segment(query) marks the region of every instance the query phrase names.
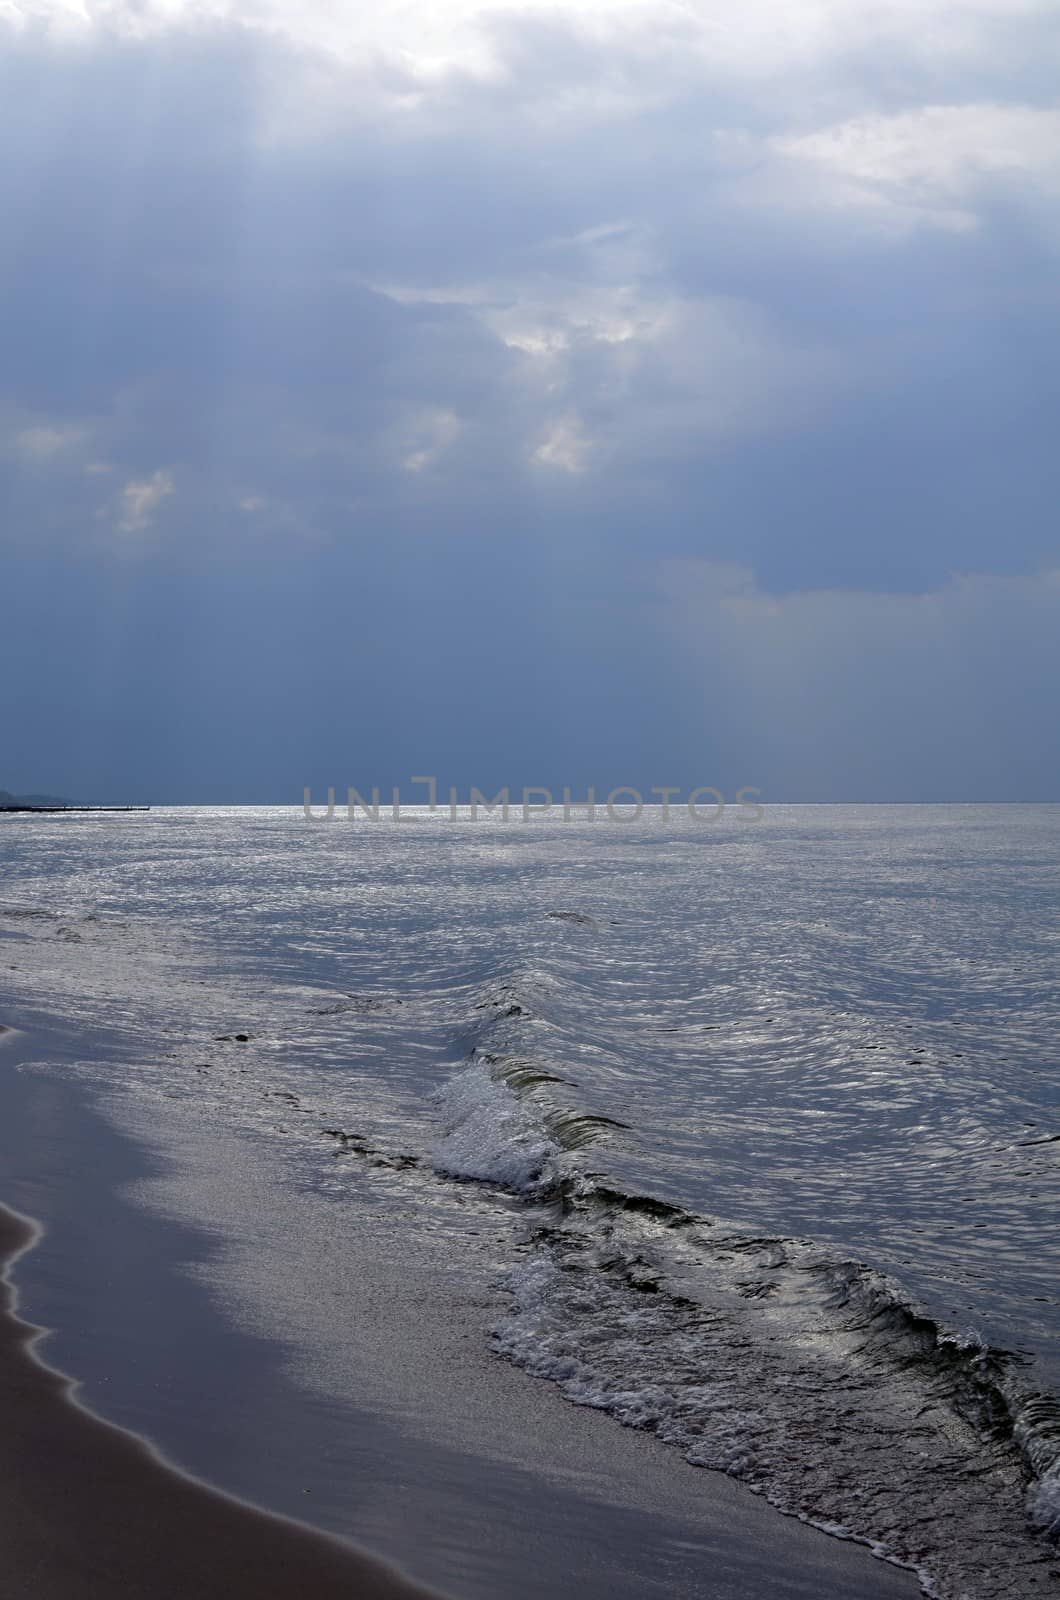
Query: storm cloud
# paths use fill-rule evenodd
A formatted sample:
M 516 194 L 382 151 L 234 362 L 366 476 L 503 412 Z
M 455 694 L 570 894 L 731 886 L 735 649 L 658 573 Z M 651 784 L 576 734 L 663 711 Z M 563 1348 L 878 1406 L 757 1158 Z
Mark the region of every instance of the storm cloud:
M 754 783 L 774 798 L 1060 799 L 1049 682 L 1056 684 L 1060 183 L 1060 29 L 1052 3 L 957 0 L 754 4 L 390 5 L 358 11 L 283 3 L 5 3 L 0 8 L 0 489 L 2 493 L 4 786 L 180 800 L 296 800 L 304 783 L 391 783 L 422 769 L 455 783 Z

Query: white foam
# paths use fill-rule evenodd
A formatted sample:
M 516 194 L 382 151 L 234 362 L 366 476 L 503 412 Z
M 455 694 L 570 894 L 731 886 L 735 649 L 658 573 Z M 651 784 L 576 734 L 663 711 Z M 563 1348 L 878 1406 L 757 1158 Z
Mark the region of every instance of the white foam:
M 1032 1485 L 1027 1497 L 1027 1509 L 1029 1520 L 1035 1528 L 1055 1538 L 1060 1537 L 1060 1462 L 1056 1467 Z
M 493 1078 L 485 1065 L 476 1061 L 449 1081 L 436 1095 L 442 1111 L 444 1136 L 431 1153 L 435 1170 L 459 1178 L 490 1182 L 521 1192 L 533 1193 L 548 1185 L 559 1149 L 531 1102 L 517 1098 L 506 1085 Z
M 627 1426 L 651 1431 L 662 1440 L 678 1445 L 691 1462 L 742 1476 L 755 1457 L 745 1431 L 751 1419 L 725 1402 L 716 1384 L 685 1372 L 648 1376 L 634 1354 L 640 1348 L 656 1349 L 652 1334 L 655 1310 L 633 1307 L 618 1313 L 602 1282 L 589 1275 L 578 1287 L 573 1304 L 567 1294 L 570 1274 L 561 1274 L 548 1256 L 536 1253 L 506 1275 L 513 1302 L 510 1313 L 491 1330 L 494 1350 L 536 1376 L 555 1381 L 574 1404 L 605 1410 Z M 621 1355 L 617 1369 L 608 1356 L 616 1350 L 633 1356 L 632 1371 L 639 1371 L 636 1381 L 623 1381 Z M 696 1433 L 700 1425 L 708 1426 L 707 1434 Z M 587 1328 L 578 1318 L 588 1318 L 592 1325 Z
M 978 1496 L 983 1444 L 973 1425 L 950 1415 L 935 1434 L 925 1423 L 924 1391 L 916 1364 L 875 1362 L 869 1384 L 841 1347 L 812 1339 L 778 1337 L 756 1297 L 745 1298 L 748 1254 L 731 1264 L 723 1248 L 715 1275 L 682 1271 L 670 1279 L 667 1264 L 681 1266 L 685 1254 L 667 1233 L 648 1241 L 638 1218 L 609 1216 L 605 1232 L 594 1232 L 588 1211 L 567 1238 L 555 1227 L 506 1275 L 510 1307 L 491 1330 L 493 1350 L 532 1374 L 550 1380 L 574 1403 L 598 1409 L 681 1450 L 690 1463 L 735 1475 L 781 1510 L 839 1538 L 865 1544 L 881 1559 L 916 1572 L 925 1594 L 937 1600 L 967 1600 L 1014 1594 L 1023 1575 L 1041 1565 L 1040 1547 L 1026 1537 L 1022 1488 L 1015 1460 L 996 1462 L 993 1493 L 985 1504 Z M 1051 1469 L 1030 1495 L 1026 1510 L 1042 1531 L 1060 1532 L 1060 1472 Z M 954 1543 L 947 1530 L 967 1527 L 967 1536 Z M 886 1532 L 881 1531 L 880 1504 L 887 1506 Z

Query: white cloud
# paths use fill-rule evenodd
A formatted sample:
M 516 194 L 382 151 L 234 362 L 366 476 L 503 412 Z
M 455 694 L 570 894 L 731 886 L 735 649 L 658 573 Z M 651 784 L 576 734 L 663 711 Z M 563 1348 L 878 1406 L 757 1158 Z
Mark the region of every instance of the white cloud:
M 665 306 L 646 297 L 636 283 L 607 288 L 570 282 L 547 285 L 528 283 L 522 292 L 512 284 L 505 294 L 506 303 L 483 309 L 480 320 L 507 346 L 535 357 L 552 358 L 585 341 L 617 346 L 652 335 L 665 314 Z
M 84 295 L 110 295 L 130 331 L 113 345 L 119 391 L 94 395 L 92 453 L 117 463 L 102 516 L 129 534 L 148 528 L 175 486 L 168 471 L 127 482 L 135 462 L 181 459 L 181 510 L 198 488 L 194 458 L 210 439 L 204 481 L 227 475 L 211 503 L 247 513 L 303 503 L 325 523 L 352 497 L 400 495 L 415 506 L 435 495 L 444 464 L 447 493 L 482 501 L 506 472 L 579 477 L 609 493 L 624 473 L 636 487 L 682 463 L 700 477 L 732 446 L 826 421 L 838 398 L 860 408 L 894 382 L 895 367 L 941 372 L 950 355 L 937 346 L 931 291 L 911 296 L 909 322 L 893 334 L 893 256 L 864 254 L 844 279 L 843 240 L 862 246 L 858 217 L 901 234 L 914 221 L 972 229 L 981 180 L 1054 185 L 1060 114 L 990 100 L 881 113 L 878 102 L 914 100 L 928 80 L 864 53 L 871 39 L 897 40 L 905 53 L 976 62 L 976 93 L 982 93 L 985 41 L 1047 13 L 1028 0 L 748 0 L 739 9 L 659 0 L 506 6 L 487 0 L 386 0 L 374 8 L 259 0 L 23 0 L 20 14 L 135 35 L 231 18 L 273 43 L 258 55 L 231 51 L 232 36 L 204 29 L 199 40 L 63 53 L 86 76 L 72 105 L 123 105 L 122 94 L 101 92 L 150 66 L 159 84 L 158 172 L 167 174 L 185 129 L 186 86 L 201 78 L 231 106 L 232 149 L 254 140 L 258 102 L 274 99 L 283 67 L 301 95 L 306 71 L 359 116 L 362 80 L 399 97 L 418 83 L 450 122 L 443 139 L 425 139 L 440 123 L 375 121 L 370 140 L 342 137 L 309 152 L 254 150 L 245 164 L 206 160 L 193 135 L 194 190 L 172 235 L 153 205 L 128 205 L 124 119 L 77 121 L 103 144 L 81 160 L 100 182 L 94 215 L 129 213 L 129 227 Z M 620 82 L 650 31 L 645 69 L 681 109 L 578 142 L 540 122 L 515 127 L 508 105 L 574 94 L 597 72 Z M 45 427 L 33 447 L 41 460 L 63 448 Z M 142 292 L 150 303 L 151 337 L 136 337 Z M 977 328 L 990 329 L 990 289 L 976 306 Z M 242 339 L 256 318 L 261 329 L 252 361 Z M 216 217 L 246 214 L 232 238 Z M 164 350 L 169 328 L 183 343 L 176 361 Z M 111 294 L 110 267 L 135 291 Z M 204 135 L 211 136 L 217 111 L 207 96 Z M 362 312 L 369 321 L 363 341 L 349 336 Z M 340 63 L 312 55 L 312 46 L 336 50 Z M 366 283 L 396 303 L 369 302 Z M 710 75 L 720 94 L 694 93 Z M 142 182 L 158 186 L 153 155 Z
M 753 302 L 730 296 L 682 296 L 664 290 L 664 267 L 643 229 L 631 241 L 628 229 L 605 225 L 563 245 L 592 245 L 561 270 L 544 270 L 531 252 L 521 278 L 435 287 L 391 286 L 384 292 L 404 304 L 446 304 L 462 308 L 523 362 L 509 375 L 510 424 L 520 430 L 532 461 L 576 475 L 620 460 L 625 464 L 678 457 L 697 447 L 812 418 L 841 391 L 848 380 L 843 362 L 826 344 L 793 339 Z M 438 419 L 451 414 L 427 412 L 402 433 L 403 465 L 414 472 L 435 460 L 451 441 Z
M 176 490 L 171 472 L 159 469 L 148 479 L 128 482 L 121 491 L 118 527 L 122 532 L 135 532 L 142 531 L 149 527 L 160 504 Z
M 413 107 L 436 94 L 447 94 L 454 78 L 521 89 L 510 63 L 513 41 L 537 29 L 567 29 L 582 39 L 594 61 L 591 87 L 570 94 L 553 83 L 553 100 L 609 116 L 624 105 L 657 101 L 669 76 L 680 86 L 695 72 L 754 79 L 810 68 L 850 56 L 851 50 L 898 48 L 909 56 L 937 62 L 942 56 L 963 64 L 1019 47 L 1022 25 L 1048 24 L 1056 18 L 1054 0 L 747 0 L 724 7 L 702 0 L 563 0 L 526 0 L 514 7 L 509 0 L 379 0 L 379 4 L 336 6 L 332 0 L 0 0 L 0 15 L 17 26 L 42 25 L 59 35 L 96 29 L 128 37 L 143 37 L 176 27 L 230 24 L 348 63 L 373 63 L 396 74 L 390 90 L 394 102 Z M 608 51 L 637 58 L 648 70 L 616 77 L 599 69 Z
M 561 470 L 572 475 L 578 475 L 584 470 L 591 446 L 584 434 L 581 420 L 576 416 L 570 415 L 558 419 L 552 423 L 545 439 L 533 452 L 533 460 L 540 465 Z
M 651 226 L 623 221 L 601 223 L 567 237 L 546 239 L 522 255 L 520 275 L 438 285 L 390 285 L 384 292 L 401 303 L 459 307 L 522 360 L 510 372 L 512 416 L 534 461 L 574 474 L 621 459 L 625 463 L 676 456 L 702 443 L 723 440 L 809 417 L 846 381 L 841 361 L 825 344 L 792 338 L 755 303 L 732 296 L 680 294 L 669 283 L 662 245 Z
M 32 463 L 44 463 L 73 450 L 80 448 L 85 439 L 85 430 L 77 426 L 58 427 L 49 425 L 38 425 L 21 429 L 15 434 L 14 442 L 16 453 Z
M 546 238 L 525 250 L 518 275 L 439 284 L 373 284 L 369 286 L 401 304 L 444 305 L 467 308 L 506 346 L 545 359 L 570 348 L 578 340 L 622 343 L 650 332 L 663 314 L 658 292 L 644 286 L 662 267 L 657 244 L 649 227 L 626 220 L 595 225 L 568 237 Z
M 1060 192 L 1060 111 L 1027 106 L 981 103 L 957 105 L 929 105 L 897 115 L 860 117 L 807 134 L 773 138 L 771 146 L 783 156 L 817 169 L 837 182 L 837 199 L 856 205 L 874 205 L 926 216 L 948 227 L 973 222 L 975 190 L 985 182 L 1003 178 L 1032 185 L 1053 197 Z

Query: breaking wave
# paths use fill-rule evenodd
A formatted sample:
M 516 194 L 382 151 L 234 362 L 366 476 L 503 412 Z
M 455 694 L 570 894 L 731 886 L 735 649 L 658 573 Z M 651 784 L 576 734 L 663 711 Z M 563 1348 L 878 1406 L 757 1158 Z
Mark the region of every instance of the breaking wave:
M 779 1508 L 831 1533 L 867 1544 L 879 1557 L 917 1572 L 925 1591 L 947 1600 L 979 1600 L 1055 1593 L 1060 1515 L 1060 1401 L 1033 1388 L 1028 1358 L 988 1346 L 975 1332 L 945 1328 L 890 1276 L 805 1239 L 754 1235 L 647 1194 L 628 1193 L 585 1168 L 579 1154 L 620 1125 L 569 1106 L 570 1076 L 525 1048 L 535 1014 L 547 998 L 540 973 L 500 980 L 474 1002 L 470 1052 L 437 1097 L 443 1128 L 432 1162 L 442 1176 L 494 1184 L 521 1195 L 528 1209 L 520 1262 L 507 1275 L 510 1309 L 491 1331 L 495 1352 L 553 1384 L 575 1403 L 599 1409 L 680 1449 L 690 1462 L 736 1476 Z

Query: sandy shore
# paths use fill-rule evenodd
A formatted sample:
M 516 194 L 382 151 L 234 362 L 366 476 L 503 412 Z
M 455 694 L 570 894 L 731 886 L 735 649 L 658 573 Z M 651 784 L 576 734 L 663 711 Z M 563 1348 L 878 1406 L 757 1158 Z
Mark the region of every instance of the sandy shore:
M 0 1305 L 0 1537 L 0 1594 L 21 1600 L 208 1600 L 216 1599 L 281 1600 L 361 1596 L 368 1600 L 413 1600 L 428 1594 L 344 1544 L 230 1500 L 170 1470 L 134 1437 L 90 1415 L 70 1400 L 70 1382 L 35 1359 L 31 1344 L 38 1331 L 17 1316 L 7 1270 L 13 1258 L 33 1243 L 34 1229 L 24 1220 L 0 1205 L 0 1267 L 4 1272 Z
M 242 1142 L 199 1124 L 161 1160 L 145 1152 L 160 1130 L 141 1143 L 99 1116 L 75 1081 L 17 1068 L 20 1062 L 96 1054 L 101 1041 L 62 1035 L 34 1020 L 0 1046 L 0 1335 L 0 1600 L 256 1597 L 411 1596 L 440 1590 L 479 1600 L 915 1600 L 915 1578 L 776 1512 L 727 1477 L 692 1467 L 659 1441 L 579 1406 L 490 1353 L 462 1276 L 410 1227 L 396 1253 L 389 1212 L 365 1207 L 349 1227 L 355 1195 L 326 1215 L 273 1191 L 271 1163 L 248 1162 Z M 323 1396 L 290 1361 L 291 1353 L 320 1343 L 315 1308 L 340 1295 L 343 1334 Z M 254 1271 L 261 1270 L 271 1319 L 251 1334 L 218 1311 L 226 1283 L 256 1305 Z M 78 1380 L 75 1387 L 30 1350 L 36 1330 L 17 1318 L 16 1290 L 26 1314 L 47 1325 L 46 1357 Z M 189 1195 L 197 1217 L 226 1219 L 208 1235 L 184 1221 Z M 170 1467 L 142 1438 L 149 1435 L 183 1470 Z M 328 1248 L 328 1217 L 339 1234 Z

